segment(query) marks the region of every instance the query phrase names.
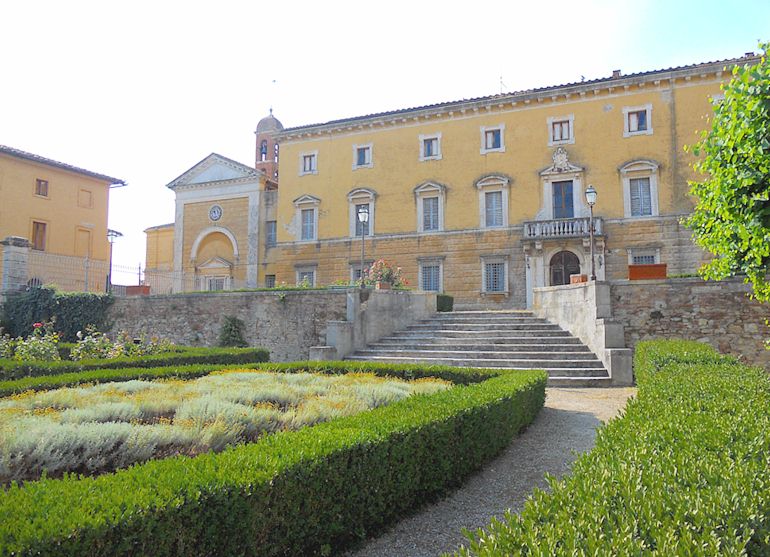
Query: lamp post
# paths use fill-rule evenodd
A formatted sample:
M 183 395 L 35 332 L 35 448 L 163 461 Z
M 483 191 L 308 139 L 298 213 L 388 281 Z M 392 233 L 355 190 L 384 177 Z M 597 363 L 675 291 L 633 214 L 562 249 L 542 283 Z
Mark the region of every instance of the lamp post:
M 110 293 L 112 292 L 112 278 L 113 244 L 116 239 L 124 235 L 116 230 L 108 229 L 107 233 L 107 237 L 110 244 L 109 263 L 109 268 L 107 280 L 107 292 Z
M 594 226 L 593 207 L 595 205 L 597 198 L 597 193 L 593 185 L 589 185 L 585 192 L 586 201 L 589 207 L 590 215 L 589 225 L 590 243 L 591 272 L 590 281 L 596 281 L 595 266 L 594 239 L 594 234 L 595 230 Z
M 364 269 L 365 247 L 365 238 L 367 231 L 367 225 L 369 218 L 369 208 L 368 204 L 362 204 L 358 206 L 357 217 L 360 224 L 362 242 L 361 245 L 361 259 L 360 266 L 361 288 L 362 290 L 364 287 Z

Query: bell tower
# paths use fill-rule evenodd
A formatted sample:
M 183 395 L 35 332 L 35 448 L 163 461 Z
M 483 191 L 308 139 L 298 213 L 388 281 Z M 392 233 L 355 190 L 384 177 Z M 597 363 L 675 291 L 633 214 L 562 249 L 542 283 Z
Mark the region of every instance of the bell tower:
M 259 121 L 255 132 L 256 140 L 256 157 L 255 168 L 264 171 L 269 181 L 268 187 L 272 186 L 277 189 L 278 178 L 279 145 L 274 137 L 279 132 L 283 130 L 283 126 L 279 120 L 273 116 L 271 107 L 269 115 L 263 118 Z

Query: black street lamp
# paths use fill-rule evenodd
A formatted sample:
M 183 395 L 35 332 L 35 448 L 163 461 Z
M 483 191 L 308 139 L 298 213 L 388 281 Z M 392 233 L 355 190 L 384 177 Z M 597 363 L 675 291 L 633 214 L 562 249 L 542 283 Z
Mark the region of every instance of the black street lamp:
M 113 255 L 113 244 L 116 239 L 124 235 L 116 230 L 108 229 L 107 233 L 107 237 L 110 244 L 109 264 L 109 268 L 107 280 L 107 292 L 110 293 L 112 292 L 112 277 Z
M 589 207 L 590 213 L 589 227 L 590 241 L 591 274 L 590 278 L 591 282 L 596 280 L 595 267 L 594 235 L 595 231 L 593 212 L 593 208 L 597 199 L 597 193 L 593 185 L 589 185 L 585 192 L 586 201 Z
M 361 247 L 360 276 L 361 280 L 361 288 L 364 289 L 364 269 L 365 247 L 365 238 L 367 231 L 367 224 L 369 220 L 369 208 L 368 204 L 362 204 L 358 206 L 357 217 L 360 224 L 361 236 L 362 240 Z

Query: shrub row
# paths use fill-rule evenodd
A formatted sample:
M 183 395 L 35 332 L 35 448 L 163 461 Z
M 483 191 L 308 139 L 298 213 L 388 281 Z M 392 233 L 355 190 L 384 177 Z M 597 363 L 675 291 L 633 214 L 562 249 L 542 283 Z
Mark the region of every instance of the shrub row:
M 0 358 L 0 379 L 10 380 L 24 377 L 54 375 L 79 371 L 98 369 L 143 368 L 197 364 L 228 364 L 266 362 L 269 358 L 269 352 L 262 348 L 221 348 L 182 347 L 171 352 L 137 357 L 122 357 L 111 359 L 93 359 L 74 361 L 32 361 L 22 362 Z
M 638 396 L 630 401 L 623 415 L 600 429 L 594 450 L 578 458 L 569 476 L 560 481 L 549 477 L 550 493 L 537 490 L 518 515 L 507 514 L 503 521 L 494 520 L 486 530 L 469 534 L 470 544 L 455 554 L 460 556 L 545 555 L 768 555 L 770 551 L 770 383 L 765 371 L 740 365 L 735 359 L 718 355 L 712 348 L 695 342 L 673 341 L 642 342 L 636 348 L 635 366 L 639 388 Z
M 0 555 L 187 555 L 314 555 L 334 553 L 342 547 L 375 532 L 424 501 L 442 495 L 506 446 L 514 435 L 531 422 L 544 403 L 545 372 L 506 372 L 474 370 L 464 374 L 472 381 L 485 376 L 486 380 L 456 387 L 438 394 L 416 396 L 367 412 L 291 432 L 270 435 L 253 444 L 229 449 L 222 453 L 159 460 L 95 478 L 44 479 L 10 487 L 0 494 Z M 340 369 L 326 363 L 327 372 L 336 373 Z M 412 374 L 422 373 L 416 365 Z
M 56 319 L 55 329 L 61 334 L 63 341 L 75 342 L 77 330 L 85 330 L 87 325 L 92 325 L 101 330 L 105 327 L 107 311 L 114 301 L 112 295 L 81 292 L 60 292 L 50 287 L 39 287 L 16 293 L 9 294 L 2 308 L 3 312 L 2 321 L 3 325 L 11 336 L 28 336 L 32 331 L 33 323 Z
M 139 379 L 187 378 L 191 379 L 209 374 L 214 371 L 232 369 L 255 369 L 255 364 L 261 362 L 246 362 L 234 364 L 199 364 L 177 365 L 153 368 L 137 368 L 95 369 L 50 375 L 23 377 L 19 379 L 0 381 L 0 398 L 31 390 L 40 391 L 91 383 L 118 382 Z M 467 384 L 481 382 L 489 377 L 488 370 L 442 366 L 419 366 L 407 364 L 383 364 L 364 362 L 352 362 L 325 361 L 320 362 L 266 363 L 257 366 L 260 370 L 284 373 L 309 372 L 326 374 L 363 373 L 371 373 L 381 376 L 390 376 L 410 380 L 431 377 L 438 377 L 457 384 Z

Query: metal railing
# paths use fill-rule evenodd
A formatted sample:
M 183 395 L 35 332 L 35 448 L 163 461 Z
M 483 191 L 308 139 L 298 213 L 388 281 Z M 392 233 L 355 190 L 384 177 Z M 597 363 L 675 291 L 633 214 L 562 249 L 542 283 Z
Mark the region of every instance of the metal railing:
M 590 234 L 590 217 L 581 217 L 579 218 L 546 220 L 525 222 L 523 235 L 524 239 L 551 239 L 588 237 Z M 602 218 L 594 218 L 595 234 L 602 235 Z

